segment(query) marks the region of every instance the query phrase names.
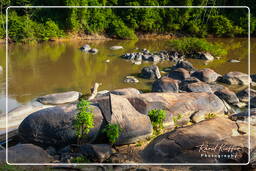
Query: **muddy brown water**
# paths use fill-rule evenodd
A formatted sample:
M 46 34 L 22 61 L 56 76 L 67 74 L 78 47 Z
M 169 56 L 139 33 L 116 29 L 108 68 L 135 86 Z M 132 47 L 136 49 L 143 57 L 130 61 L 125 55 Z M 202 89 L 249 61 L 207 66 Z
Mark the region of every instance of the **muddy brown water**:
M 129 41 L 121 40 L 99 41 L 82 41 L 53 42 L 47 42 L 34 45 L 28 44 L 12 44 L 9 46 L 8 83 L 8 109 L 10 110 L 22 104 L 25 104 L 37 97 L 46 94 L 74 90 L 84 93 L 89 93 L 91 88 L 95 82 L 103 83 L 99 90 L 110 90 L 119 88 L 132 87 L 145 91 L 150 91 L 152 81 L 139 78 L 140 83 L 134 84 L 123 83 L 124 76 L 138 74 L 143 67 L 153 64 L 150 62 L 145 62 L 141 65 L 136 65 L 119 57 L 126 52 L 134 52 L 136 48 L 146 48 L 152 51 L 156 51 L 168 49 L 168 40 L 149 40 Z M 190 60 L 195 67 L 200 68 L 210 67 L 220 74 L 224 74 L 230 71 L 239 71 L 247 73 L 248 69 L 248 42 L 246 38 L 214 38 L 209 41 L 221 43 L 228 51 L 228 55 L 219 60 L 207 63 L 201 60 Z M 0 74 L 0 112 L 5 113 L 5 87 L 6 83 L 5 76 L 5 72 Z M 256 39 L 251 39 L 251 73 L 256 73 L 256 57 L 254 52 L 256 49 Z M 89 44 L 93 47 L 99 49 L 99 53 L 94 55 L 79 51 L 79 47 L 85 44 Z M 0 65 L 5 69 L 5 45 L 0 45 Z M 158 64 L 161 70 L 174 64 L 168 60 Z M 108 49 L 114 45 L 122 45 L 124 49 L 115 51 Z M 227 61 L 230 59 L 237 59 L 241 61 L 240 63 L 231 63 Z M 111 61 L 108 63 L 104 61 L 109 60 Z

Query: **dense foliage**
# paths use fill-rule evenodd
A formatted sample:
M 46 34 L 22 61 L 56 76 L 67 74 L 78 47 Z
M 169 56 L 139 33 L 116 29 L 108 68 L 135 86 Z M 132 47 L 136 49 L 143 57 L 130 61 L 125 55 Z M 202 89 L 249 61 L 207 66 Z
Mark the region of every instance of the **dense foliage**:
M 92 112 L 92 110 L 90 106 L 90 102 L 82 99 L 82 101 L 81 99 L 77 105 L 77 108 L 79 112 L 76 116 L 74 122 L 74 128 L 75 128 L 78 139 L 78 144 L 80 144 L 85 137 L 86 139 L 86 137 L 90 131 L 90 129 L 94 127 L 94 116 Z
M 154 109 L 148 112 L 148 116 L 150 117 L 151 122 L 154 129 L 154 130 L 159 131 L 161 131 L 163 128 L 163 123 L 166 117 L 166 111 L 159 109 Z
M 103 133 L 105 133 L 107 137 L 109 142 L 112 144 L 116 143 L 120 135 L 121 131 L 121 129 L 119 125 L 117 124 L 109 124 L 103 129 Z
M 10 32 L 9 37 L 15 41 L 46 40 L 58 37 L 62 37 L 70 33 L 83 34 L 102 34 L 113 37 L 123 39 L 136 39 L 136 33 L 160 33 L 167 34 L 172 33 L 200 37 L 204 37 L 210 34 L 217 36 L 246 36 L 248 28 L 248 8 L 227 9 L 213 8 L 187 8 L 183 9 L 173 8 L 128 8 L 124 9 L 120 8 L 74 8 L 56 9 L 52 8 L 14 9 L 8 9 L 9 15 L 9 28 Z M 223 1 L 225 0 L 146 0 L 57 0 L 47 0 L 43 1 L 39 0 L 2 0 L 0 3 L 0 25 L 0 38 L 5 37 L 5 10 L 8 5 L 20 5 L 29 6 L 46 5 L 50 6 L 54 5 L 63 6 L 117 6 L 136 6 L 140 5 L 147 6 L 205 6 L 203 5 L 212 6 L 214 5 L 223 6 L 227 5 L 232 6 L 243 6 L 248 5 L 251 9 L 251 32 L 254 36 L 256 32 L 256 6 L 253 1 L 245 0 Z
M 169 44 L 172 49 L 179 52 L 183 54 L 188 54 L 196 52 L 208 52 L 215 56 L 222 56 L 227 54 L 227 50 L 225 49 L 220 45 L 216 43 L 211 43 L 204 39 L 194 38 L 183 38 L 179 39 L 173 39 L 169 41 Z

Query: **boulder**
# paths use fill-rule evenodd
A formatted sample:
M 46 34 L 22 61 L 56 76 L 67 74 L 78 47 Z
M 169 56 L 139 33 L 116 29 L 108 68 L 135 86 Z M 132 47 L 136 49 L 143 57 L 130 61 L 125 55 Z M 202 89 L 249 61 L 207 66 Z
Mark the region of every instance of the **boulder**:
M 126 76 L 124 80 L 125 83 L 137 83 L 140 81 L 138 79 L 133 76 Z
M 18 132 L 21 142 L 26 143 L 31 143 L 36 144 L 43 147 L 53 146 L 54 147 L 60 147 L 68 145 L 76 142 L 76 137 L 74 128 L 73 123 L 75 115 L 77 112 L 77 108 L 75 104 L 70 104 L 66 105 L 53 107 L 41 110 L 31 114 L 23 120 L 19 127 Z M 97 136 L 99 132 L 101 126 L 103 122 L 103 117 L 100 110 L 97 106 L 91 105 L 92 110 L 94 115 L 94 121 L 95 127 L 91 129 L 88 135 L 87 141 L 93 141 Z
M 168 133 L 161 135 L 154 139 L 142 152 L 142 157 L 144 162 L 155 163 L 230 163 L 248 163 L 248 150 L 249 146 L 248 141 L 248 136 L 240 135 L 237 131 L 237 127 L 236 123 L 226 118 L 213 118 L 215 119 L 206 120 L 196 124 L 182 128 L 177 129 Z M 255 136 L 252 136 L 253 142 L 250 147 L 254 149 L 256 144 L 255 141 Z
M 226 109 L 222 101 L 215 95 L 211 93 L 201 92 L 203 93 L 173 93 L 170 92 L 166 93 L 146 93 L 135 96 L 128 96 L 126 97 L 131 103 L 137 111 L 144 114 L 148 114 L 149 111 L 153 109 L 162 109 L 168 112 L 164 123 L 164 127 L 171 127 L 175 126 L 174 120 L 178 115 L 182 115 L 181 116 L 180 122 L 185 123 L 189 122 L 189 121 L 193 120 L 193 122 L 198 122 L 205 119 L 205 115 L 211 113 L 218 115 L 223 115 Z
M 256 82 L 256 74 L 251 74 L 250 76 L 253 82 Z
M 53 158 L 50 156 L 48 154 L 45 150 L 40 147 L 37 146 L 32 144 L 19 144 L 8 148 L 8 162 L 13 164 L 18 163 L 49 163 L 53 161 Z M 6 155 L 6 154 L 5 150 L 1 150 L 0 153 L 0 163 L 5 163 Z
M 123 46 L 111 46 L 110 49 L 113 50 L 118 50 L 123 49 Z
M 149 61 L 158 62 L 161 60 L 160 56 L 156 55 L 153 55 L 149 57 Z
M 185 70 L 187 69 L 181 68 L 177 68 L 179 69 L 176 69 L 172 71 L 168 74 L 168 77 L 178 80 L 179 80 L 181 81 L 186 79 L 190 77 L 190 75 L 189 71 Z
M 138 89 L 132 88 L 125 88 L 121 89 L 117 89 L 110 91 L 112 94 L 119 95 L 136 95 L 140 94 L 140 91 Z
M 85 156 L 90 160 L 94 162 L 101 163 L 103 162 L 111 156 L 112 153 L 113 155 L 113 151 L 110 145 L 106 144 L 84 144 L 86 145 L 82 145 L 80 148 L 81 153 Z
M 51 94 L 43 96 L 37 98 L 36 100 L 43 104 L 47 104 L 54 105 L 68 103 L 74 102 L 78 100 L 81 94 L 81 93 L 74 91 L 70 91 L 68 92 L 67 92 Z
M 210 88 L 211 86 L 212 92 L 214 92 L 219 91 L 226 88 L 225 87 L 225 86 L 215 83 L 209 84 Z
M 157 79 L 161 78 L 161 76 L 158 66 L 154 65 L 146 67 L 145 67 L 141 70 L 141 74 L 139 75 L 143 78 L 150 79 Z
M 198 53 L 193 53 L 188 55 L 189 58 L 199 59 L 204 60 L 210 61 L 214 60 L 214 58 L 210 53 L 206 52 L 196 52 Z
M 212 83 L 216 81 L 220 75 L 221 74 L 216 73 L 214 70 L 207 68 L 200 70 L 194 72 L 191 76 L 193 76 L 199 79 L 200 80 L 208 83 Z
M 178 61 L 174 67 L 174 68 L 178 69 L 176 68 L 183 68 L 187 70 L 188 71 L 194 71 L 195 69 L 191 63 L 187 61 Z
M 215 91 L 215 95 L 216 95 L 220 98 L 224 100 L 228 103 L 233 105 L 237 105 L 235 104 L 239 103 L 239 99 L 238 98 L 234 92 L 225 87 L 226 88 L 220 89 L 222 90 Z
M 222 77 L 220 77 L 219 81 L 230 85 L 246 85 L 248 86 L 251 82 L 251 78 L 248 76 L 249 75 L 241 72 L 230 72 L 226 74 Z
M 85 45 L 81 47 L 80 46 L 80 50 L 85 51 L 83 52 L 87 52 L 91 49 L 90 45 L 87 44 Z
M 256 97 L 256 90 L 251 89 L 247 88 L 243 90 L 242 90 L 237 93 L 237 96 L 241 102 L 243 102 L 248 103 L 249 99 L 249 92 L 250 94 L 250 99 L 254 97 Z
M 118 124 L 121 128 L 121 133 L 116 143 L 118 145 L 134 143 L 138 141 L 143 140 L 151 136 L 153 131 L 150 119 L 149 117 L 143 114 L 138 112 L 125 97 L 112 94 L 111 94 L 107 97 L 106 97 L 98 99 L 94 99 L 94 102 L 98 103 L 104 116 L 105 120 L 109 123 L 114 124 Z M 135 96 L 136 95 L 132 95 L 131 97 Z
M 192 92 L 207 92 L 212 93 L 212 90 L 210 86 L 209 85 L 209 84 L 202 82 L 196 82 L 192 83 L 184 84 L 182 88 L 183 91 Z
M 171 78 L 165 76 L 155 81 L 152 86 L 152 92 L 178 92 L 179 90 L 179 81 L 177 80 L 175 80 Z

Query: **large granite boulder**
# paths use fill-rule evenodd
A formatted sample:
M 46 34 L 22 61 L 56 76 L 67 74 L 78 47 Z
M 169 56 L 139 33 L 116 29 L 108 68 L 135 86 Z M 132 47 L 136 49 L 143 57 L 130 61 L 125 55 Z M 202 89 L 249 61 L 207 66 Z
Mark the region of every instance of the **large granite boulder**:
M 165 76 L 155 81 L 152 86 L 152 92 L 178 92 L 179 90 L 179 81 L 177 80 L 175 80 L 171 78 Z
M 230 85 L 249 85 L 251 82 L 252 81 L 249 75 L 241 72 L 230 72 L 228 73 L 223 76 L 219 78 L 219 81 Z
M 170 92 L 166 93 L 146 93 L 135 96 L 128 96 L 126 97 L 131 103 L 139 113 L 148 114 L 149 111 L 153 109 L 162 109 L 167 111 L 167 116 L 164 122 L 164 126 L 169 127 L 175 126 L 174 120 L 178 115 L 182 115 L 181 116 L 180 122 L 188 122 L 192 120 L 194 122 L 198 122 L 205 119 L 205 115 L 210 113 L 214 113 L 217 115 L 223 115 L 226 110 L 225 106 L 222 101 L 215 95 L 211 93 L 204 93 L 206 92 L 198 93 L 172 93 Z
M 215 82 L 218 78 L 221 75 L 217 73 L 214 70 L 207 68 L 204 69 L 200 70 L 194 72 L 191 76 L 193 76 L 197 78 L 202 81 L 209 83 Z
M 10 163 L 49 163 L 53 161 L 53 158 L 50 156 L 48 154 L 45 150 L 40 147 L 37 146 L 32 144 L 19 144 L 8 148 L 8 157 L 7 161 Z M 0 164 L 6 163 L 5 162 L 6 156 L 6 152 L 5 150 L 1 150 L 0 153 Z
M 237 126 L 235 122 L 227 118 L 215 118 L 213 119 L 207 120 L 193 125 L 177 129 L 168 133 L 161 135 L 153 140 L 142 152 L 142 157 L 145 162 L 156 163 L 248 163 L 248 136 L 239 134 L 237 130 Z M 252 136 L 253 143 L 251 143 L 251 148 L 254 149 L 256 145 L 255 140 L 255 136 Z
M 44 109 L 33 113 L 23 120 L 19 127 L 18 132 L 21 142 L 26 143 L 32 143 L 44 147 L 50 146 L 59 147 L 65 146 L 72 143 L 76 143 L 76 138 L 75 131 L 73 125 L 74 118 L 77 112 L 77 108 L 75 104 L 66 105 L 55 107 Z M 93 109 L 95 127 L 91 129 L 88 135 L 88 141 L 93 141 L 97 136 L 101 126 L 103 122 L 103 117 L 100 110 L 97 106 L 91 105 L 92 111 Z
M 161 76 L 158 66 L 154 65 L 151 66 L 145 67 L 141 70 L 140 76 L 143 78 L 148 79 L 159 79 Z
M 71 91 L 67 92 L 51 94 L 43 96 L 37 98 L 37 102 L 38 101 L 43 104 L 47 104 L 54 105 L 68 103 L 74 102 L 78 100 L 81 94 L 81 93 L 74 91 Z
M 109 123 L 114 124 L 118 124 L 121 128 L 121 133 L 116 143 L 117 145 L 134 143 L 138 141 L 143 140 L 151 136 L 153 132 L 153 130 L 150 119 L 148 116 L 138 112 L 125 97 L 112 94 L 109 94 L 109 96 L 104 97 L 92 100 L 95 102 L 99 105 L 105 120 Z M 132 97 L 134 96 L 133 94 Z

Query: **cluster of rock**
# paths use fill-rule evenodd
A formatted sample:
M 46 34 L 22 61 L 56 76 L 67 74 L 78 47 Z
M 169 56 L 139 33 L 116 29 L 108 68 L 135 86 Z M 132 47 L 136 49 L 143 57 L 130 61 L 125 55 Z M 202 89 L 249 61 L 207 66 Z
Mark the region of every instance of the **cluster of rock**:
M 198 52 L 185 55 L 182 54 L 176 51 L 168 51 L 164 50 L 157 52 L 151 52 L 147 49 L 142 49 L 142 50 L 138 52 L 126 53 L 123 56 L 122 54 L 122 58 L 130 60 L 135 64 L 139 64 L 138 65 L 142 63 L 142 61 L 151 61 L 155 63 L 162 61 L 169 60 L 175 62 L 182 60 L 185 58 L 191 58 L 205 60 L 210 61 L 214 60 L 214 58 L 210 53 L 206 52 Z
M 91 48 L 90 45 L 87 44 L 81 47 L 80 48 L 81 51 L 94 54 L 98 53 L 98 49 L 94 48 Z

